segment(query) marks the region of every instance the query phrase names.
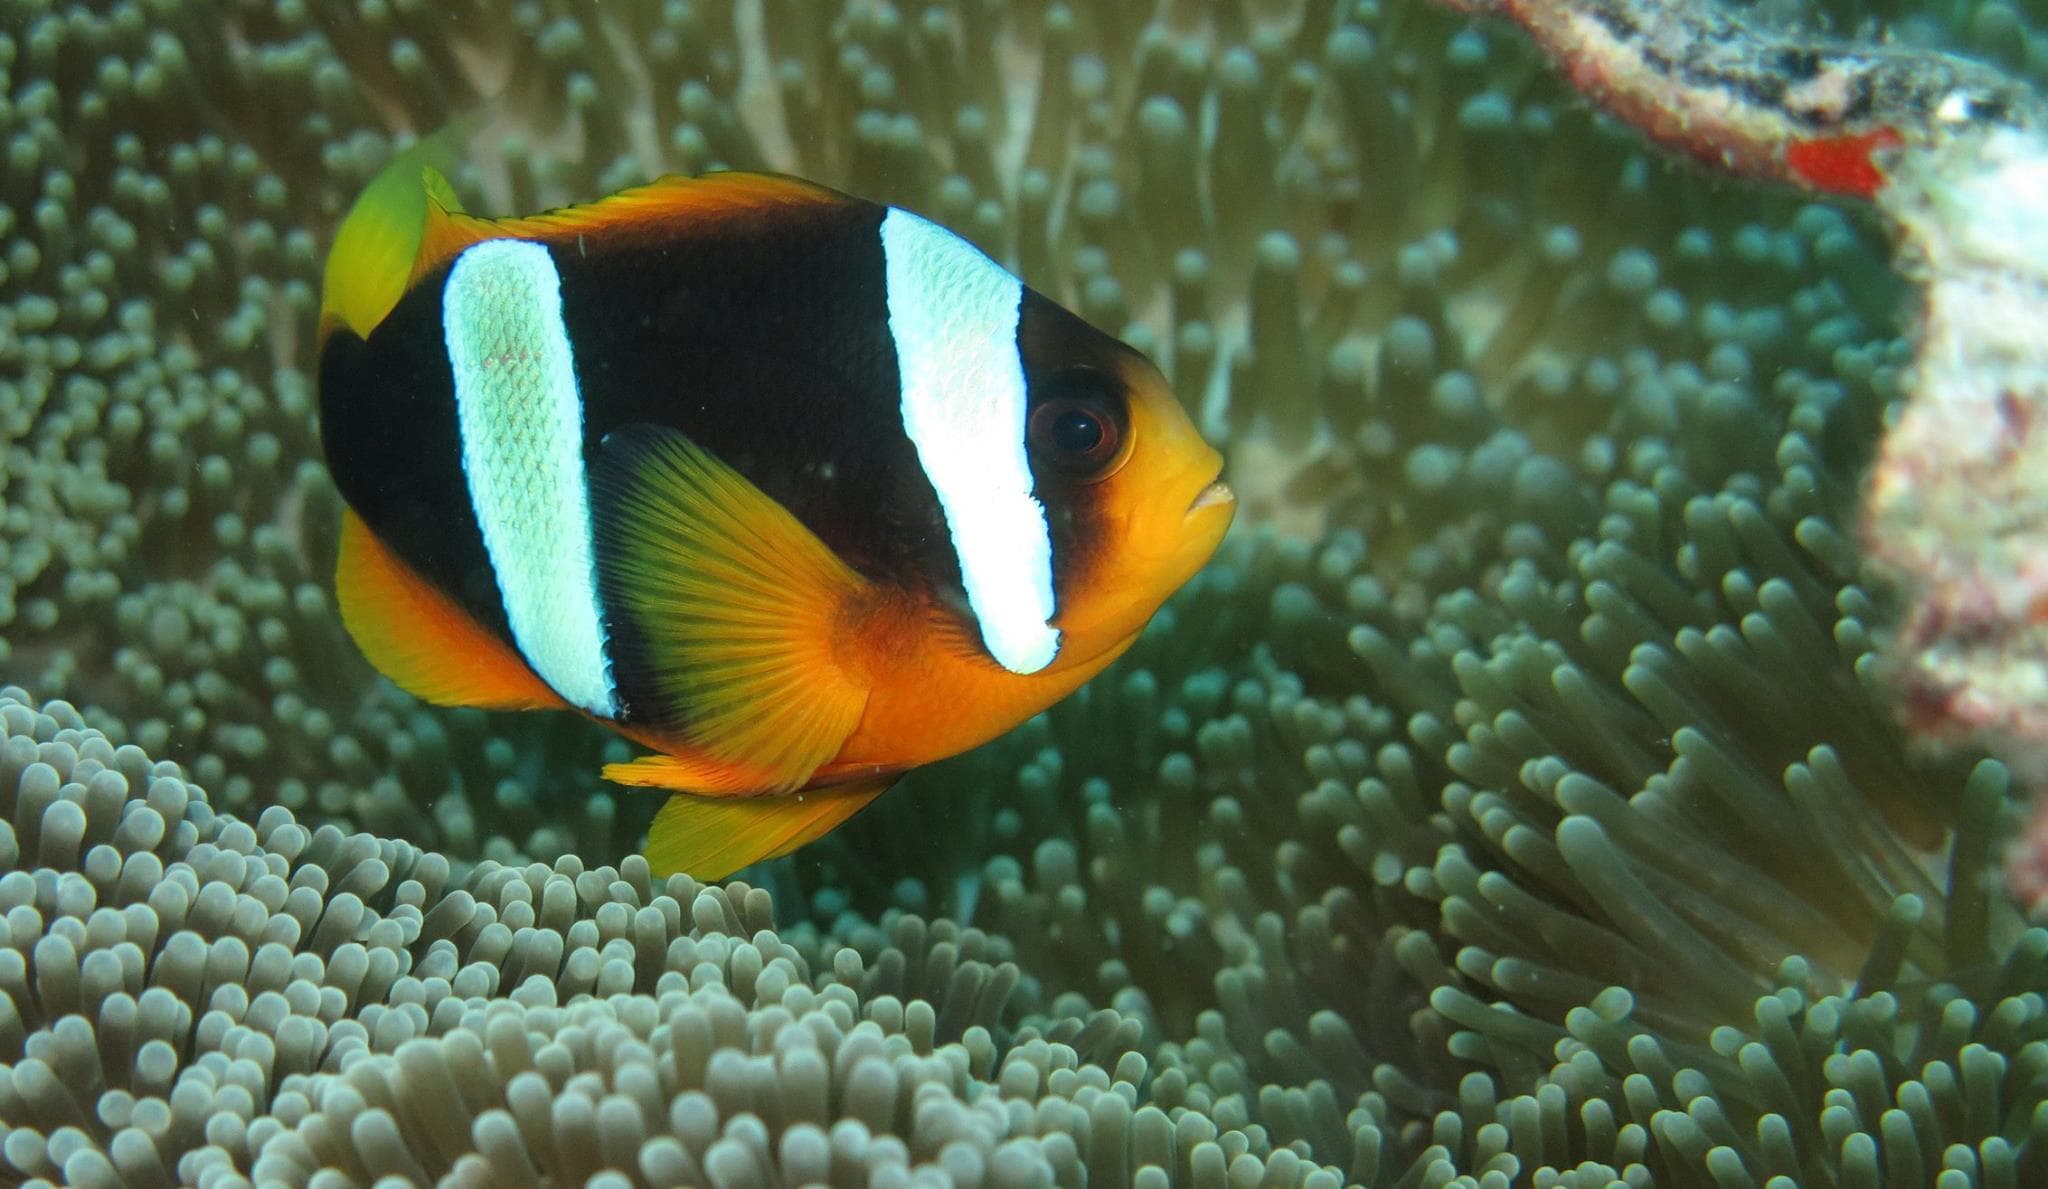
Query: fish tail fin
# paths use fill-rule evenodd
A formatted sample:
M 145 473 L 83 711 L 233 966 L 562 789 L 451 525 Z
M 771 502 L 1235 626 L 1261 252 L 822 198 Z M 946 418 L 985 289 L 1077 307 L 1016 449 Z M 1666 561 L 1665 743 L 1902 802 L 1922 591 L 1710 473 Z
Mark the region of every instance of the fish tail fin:
M 787 855 L 836 828 L 892 785 L 898 777 L 893 774 L 865 782 L 808 790 L 787 795 L 710 797 L 678 792 L 663 805 L 650 829 L 645 856 L 657 877 L 682 871 L 703 882 L 722 879 L 750 864 Z
M 336 233 L 323 280 L 320 326 L 322 339 L 336 328 L 346 328 L 363 338 L 391 311 L 412 279 L 432 209 L 460 213 L 461 205 L 445 176 L 460 163 L 464 143 L 483 117 L 472 115 L 454 121 L 415 142 L 387 163 L 354 201 Z

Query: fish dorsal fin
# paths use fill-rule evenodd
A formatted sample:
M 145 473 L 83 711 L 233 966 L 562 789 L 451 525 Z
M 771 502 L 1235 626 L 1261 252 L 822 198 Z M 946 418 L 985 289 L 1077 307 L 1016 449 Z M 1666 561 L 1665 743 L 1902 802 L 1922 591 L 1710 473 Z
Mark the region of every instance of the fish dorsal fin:
M 454 198 L 440 170 L 454 163 L 471 124 L 459 120 L 409 146 L 383 168 L 355 200 L 336 233 L 323 278 L 321 336 L 343 326 L 364 339 L 388 314 L 411 285 L 429 210 L 434 201 Z
M 840 636 L 854 632 L 874 598 L 873 588 L 790 513 L 743 476 L 675 430 L 635 425 L 606 436 L 594 478 L 600 582 L 605 604 L 628 644 L 617 659 L 621 690 L 654 704 L 630 707 L 634 717 L 655 721 L 687 742 L 691 765 L 748 772 L 755 794 L 796 790 L 835 755 L 858 724 L 866 705 L 867 683 L 843 664 Z M 736 792 L 730 779 L 704 791 Z
M 818 184 L 785 175 L 733 171 L 696 176 L 666 175 L 594 201 L 521 217 L 490 221 L 498 234 L 560 242 L 588 233 L 670 223 L 712 220 L 773 210 L 835 205 L 853 201 L 845 195 Z
M 460 606 L 401 562 L 372 532 L 354 511 L 344 508 L 336 576 L 337 597 L 344 626 L 373 665 L 403 689 L 429 703 L 499 709 L 560 709 L 566 705 L 526 664 L 510 646 L 483 628 Z
M 829 205 L 853 201 L 843 194 L 801 179 L 766 173 L 724 172 L 692 177 L 668 175 L 590 202 L 519 217 L 485 218 L 464 214 L 458 205 L 433 195 L 425 211 L 425 228 L 412 278 L 430 274 L 472 244 L 488 238 L 516 238 L 564 246 L 584 237 L 600 237 L 679 223 L 701 222 L 782 208 Z
M 778 207 L 837 204 L 852 201 L 843 194 L 800 179 L 767 173 L 721 172 L 693 178 L 669 175 L 593 202 L 521 217 L 485 218 L 466 213 L 443 173 L 459 160 L 461 147 L 479 117 L 457 121 L 408 147 L 384 167 L 357 198 L 337 231 L 323 282 L 321 335 L 343 326 L 365 338 L 418 279 L 434 272 L 470 245 L 490 238 L 515 238 L 562 244 L 579 236 L 674 220 L 700 220 Z
M 430 170 L 426 176 L 426 197 L 417 252 L 411 264 L 409 285 L 432 273 L 473 244 L 495 238 L 522 238 L 503 229 L 504 221 L 467 214 L 445 178 Z
M 680 792 L 667 800 L 650 827 L 646 857 L 657 878 L 681 871 L 703 881 L 721 880 L 746 865 L 787 855 L 837 827 L 893 784 L 897 777 L 892 775 L 861 783 L 815 789 L 780 797 L 703 797 Z

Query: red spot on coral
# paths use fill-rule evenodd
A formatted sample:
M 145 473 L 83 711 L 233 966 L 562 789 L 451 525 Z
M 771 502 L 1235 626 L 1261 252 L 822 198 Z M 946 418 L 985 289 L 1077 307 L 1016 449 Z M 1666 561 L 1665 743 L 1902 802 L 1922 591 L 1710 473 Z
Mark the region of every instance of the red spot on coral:
M 1786 147 L 1784 158 L 1787 166 L 1797 178 L 1818 190 L 1866 199 L 1872 197 L 1887 179 L 1870 158 L 1873 151 L 1901 144 L 1901 138 L 1895 129 L 1881 127 L 1868 133 L 1794 141 Z
M 1924 677 L 1908 677 L 1901 685 L 1900 713 L 1907 727 L 1915 733 L 1940 737 L 1954 731 L 1958 691 L 1952 687 L 1938 685 Z
M 2029 409 L 2012 390 L 2008 388 L 2000 391 L 1997 398 L 1999 412 L 2006 429 L 2015 436 L 2024 437 L 2030 432 L 2032 418 Z

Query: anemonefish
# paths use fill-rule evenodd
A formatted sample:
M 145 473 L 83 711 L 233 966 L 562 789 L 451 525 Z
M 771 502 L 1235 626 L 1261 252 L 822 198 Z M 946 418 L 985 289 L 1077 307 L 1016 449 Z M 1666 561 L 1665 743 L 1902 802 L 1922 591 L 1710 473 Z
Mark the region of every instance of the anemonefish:
M 819 838 L 912 769 L 986 742 L 1066 695 L 1121 654 L 1163 601 L 1211 557 L 1235 511 L 1217 452 L 1203 440 L 1151 362 L 1028 287 L 967 241 L 919 215 L 786 177 L 738 173 L 663 179 L 592 203 L 516 219 L 465 215 L 441 175 L 404 155 L 365 191 L 338 230 L 325 280 L 317 367 L 326 462 L 345 502 L 335 586 L 342 620 L 368 659 L 399 686 L 434 704 L 578 711 L 654 752 L 603 770 L 610 781 L 673 791 L 648 835 L 652 867 L 712 879 Z

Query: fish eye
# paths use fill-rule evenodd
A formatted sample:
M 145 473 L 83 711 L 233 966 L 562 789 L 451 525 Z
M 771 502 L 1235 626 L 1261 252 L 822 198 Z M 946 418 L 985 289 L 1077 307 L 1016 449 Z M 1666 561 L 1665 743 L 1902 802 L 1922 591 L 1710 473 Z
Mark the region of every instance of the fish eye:
M 1099 415 L 1094 410 L 1070 404 L 1056 407 L 1049 413 L 1049 439 L 1055 449 L 1063 455 L 1086 455 L 1096 450 L 1107 436 L 1107 429 Z
M 1121 397 L 1112 378 L 1090 369 L 1074 369 L 1059 373 L 1036 386 L 1042 391 L 1031 410 L 1026 433 L 1031 452 L 1043 463 L 1066 474 L 1087 477 L 1101 476 L 1120 456 L 1125 427 Z

